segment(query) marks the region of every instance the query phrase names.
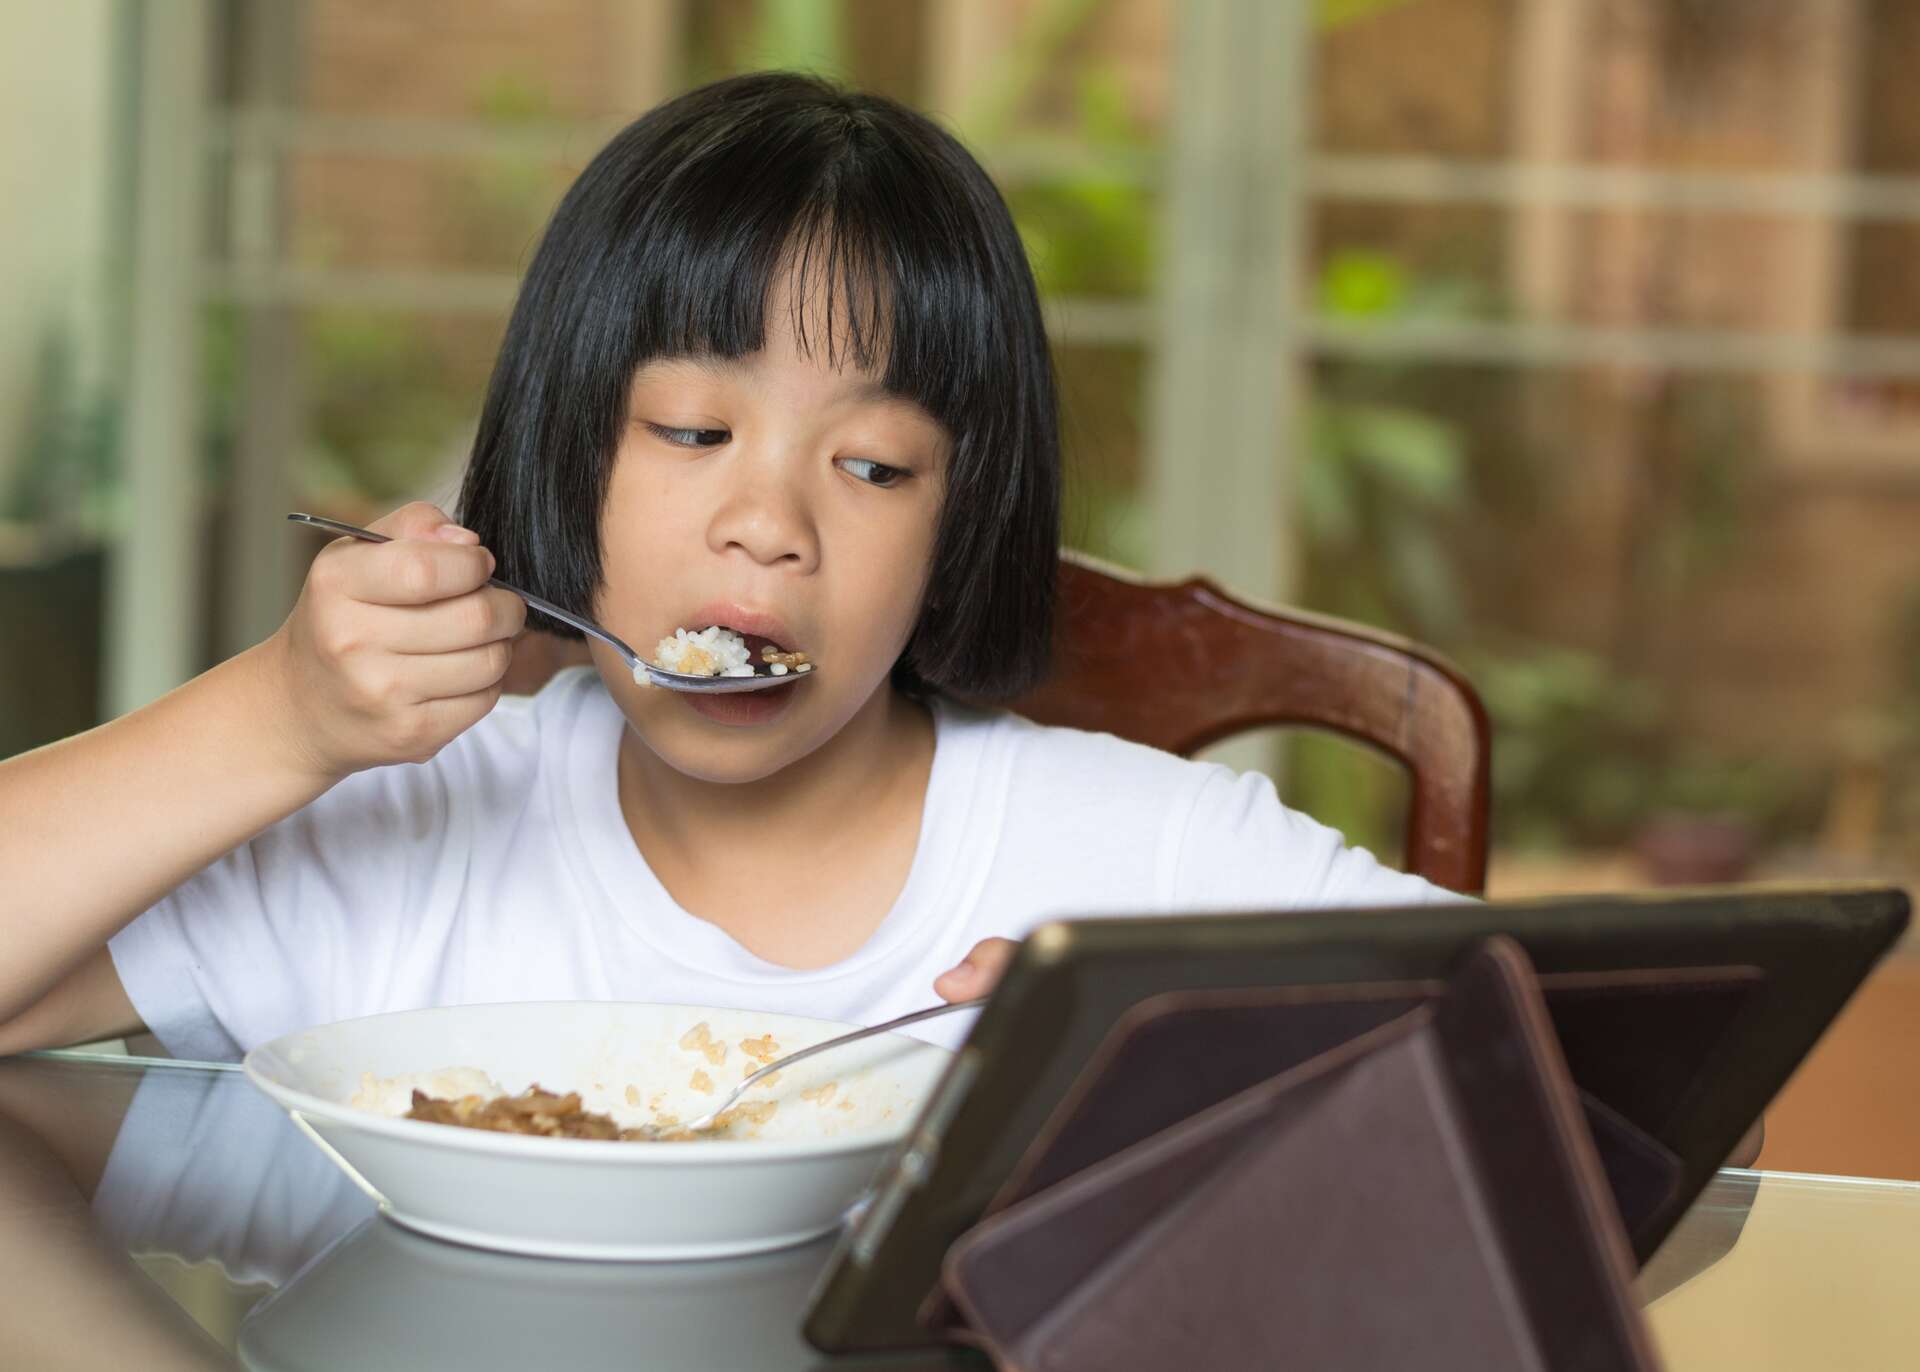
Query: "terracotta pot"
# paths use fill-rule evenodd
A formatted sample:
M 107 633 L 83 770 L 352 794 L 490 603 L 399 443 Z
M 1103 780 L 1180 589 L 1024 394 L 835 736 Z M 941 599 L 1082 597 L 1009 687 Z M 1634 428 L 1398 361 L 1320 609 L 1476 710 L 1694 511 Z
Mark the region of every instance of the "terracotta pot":
M 1655 816 L 1639 830 L 1632 845 L 1650 884 L 1664 886 L 1727 884 L 1743 880 L 1752 872 L 1757 856 L 1757 841 L 1750 825 L 1740 817 L 1728 814 L 1695 814 L 1674 812 Z

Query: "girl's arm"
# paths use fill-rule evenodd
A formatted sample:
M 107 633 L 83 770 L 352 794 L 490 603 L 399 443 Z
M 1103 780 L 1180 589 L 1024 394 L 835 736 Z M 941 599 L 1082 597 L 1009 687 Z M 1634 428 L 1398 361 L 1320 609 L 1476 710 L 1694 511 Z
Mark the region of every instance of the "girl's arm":
M 526 608 L 516 595 L 486 586 L 494 559 L 432 506 L 416 503 L 374 526 L 396 541 L 379 545 L 344 539 L 319 554 L 293 614 L 275 635 L 153 703 L 88 732 L 0 764 L 0 1053 L 18 1052 L 137 1027 L 105 951 L 106 941 L 175 886 L 359 769 L 396 762 L 425 760 L 491 710 Z
M 269 639 L 140 710 L 79 735 L 0 764 L 0 868 L 8 894 L 0 908 L 0 1053 L 127 1032 L 138 1025 L 106 955 L 106 939 L 193 873 L 325 791 L 333 782 L 295 750 L 275 694 L 271 657 L 281 649 Z

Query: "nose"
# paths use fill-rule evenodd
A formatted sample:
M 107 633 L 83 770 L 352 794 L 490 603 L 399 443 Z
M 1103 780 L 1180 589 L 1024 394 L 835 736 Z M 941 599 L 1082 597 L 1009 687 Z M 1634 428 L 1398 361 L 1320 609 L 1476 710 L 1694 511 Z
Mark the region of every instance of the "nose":
M 708 547 L 720 555 L 742 553 L 760 565 L 806 572 L 816 567 L 819 559 L 819 535 L 806 500 L 797 455 L 766 452 L 738 454 L 725 476 L 725 489 L 707 530 Z

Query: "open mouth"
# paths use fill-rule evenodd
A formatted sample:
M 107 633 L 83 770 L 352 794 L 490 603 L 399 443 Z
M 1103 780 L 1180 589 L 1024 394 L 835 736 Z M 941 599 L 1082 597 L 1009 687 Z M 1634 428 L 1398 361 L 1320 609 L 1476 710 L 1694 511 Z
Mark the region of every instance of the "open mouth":
M 812 669 L 808 653 L 789 649 L 774 639 L 736 629 L 732 631 L 746 644 L 749 663 L 757 674 L 785 675 L 790 672 L 799 673 Z M 719 625 L 723 630 L 729 626 Z
M 750 633 L 722 624 L 714 627 L 728 629 L 742 639 L 746 646 L 750 662 L 759 663 L 764 656 L 785 654 L 790 651 L 785 646 L 770 638 L 761 635 Z

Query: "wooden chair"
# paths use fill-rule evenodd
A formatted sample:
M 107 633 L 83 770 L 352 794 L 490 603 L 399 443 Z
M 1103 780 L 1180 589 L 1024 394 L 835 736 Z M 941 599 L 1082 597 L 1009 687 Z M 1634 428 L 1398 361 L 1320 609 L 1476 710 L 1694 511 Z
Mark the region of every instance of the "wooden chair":
M 1490 726 L 1479 696 L 1459 671 L 1430 649 L 1360 625 L 1300 611 L 1255 607 L 1199 577 L 1176 583 L 1146 582 L 1077 554 L 1065 553 L 1060 564 L 1058 629 L 1053 674 L 1010 707 L 1038 722 L 1101 731 L 1184 755 L 1249 729 L 1270 726 L 1320 727 L 1376 749 L 1396 760 L 1409 774 L 1411 791 L 1405 838 L 1405 869 L 1452 890 L 1477 895 L 1484 889 L 1488 845 Z M 588 660 L 583 645 L 531 633 L 518 642 L 507 680 L 510 692 L 532 692 L 561 666 Z
M 1405 836 L 1405 869 L 1455 891 L 1478 895 L 1485 887 L 1490 796 L 1490 725 L 1477 693 L 1457 668 L 1426 647 L 1361 625 L 1297 610 L 1258 607 L 1226 593 L 1205 578 L 1153 584 L 1073 552 L 1061 557 L 1054 671 L 1047 681 L 1010 707 L 1039 722 L 1103 731 L 1185 756 L 1246 730 L 1270 725 L 1322 728 L 1384 752 L 1408 771 L 1411 790 Z

